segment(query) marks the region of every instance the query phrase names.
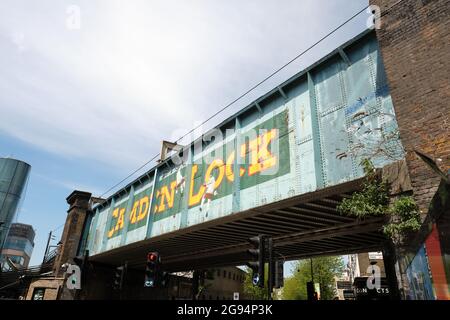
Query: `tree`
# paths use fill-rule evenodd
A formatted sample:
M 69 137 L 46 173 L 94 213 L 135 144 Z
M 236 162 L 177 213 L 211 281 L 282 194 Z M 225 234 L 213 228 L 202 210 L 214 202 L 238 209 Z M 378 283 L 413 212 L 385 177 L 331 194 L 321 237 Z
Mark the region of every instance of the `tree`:
M 245 279 L 244 284 L 244 293 L 248 299 L 255 300 L 263 300 L 267 299 L 268 295 L 268 266 L 266 263 L 265 267 L 264 288 L 261 288 L 257 286 L 253 285 L 252 280 L 252 271 L 251 269 L 247 267 L 245 271 L 246 271 Z
M 313 270 L 314 282 L 320 284 L 320 298 L 323 300 L 331 300 L 336 296 L 335 283 L 335 277 L 341 274 L 344 269 L 344 264 L 341 257 L 318 257 L 313 259 Z M 307 300 L 306 283 L 311 280 L 311 264 L 310 259 L 298 261 L 294 268 L 293 275 L 285 280 L 285 284 L 283 290 L 283 300 Z

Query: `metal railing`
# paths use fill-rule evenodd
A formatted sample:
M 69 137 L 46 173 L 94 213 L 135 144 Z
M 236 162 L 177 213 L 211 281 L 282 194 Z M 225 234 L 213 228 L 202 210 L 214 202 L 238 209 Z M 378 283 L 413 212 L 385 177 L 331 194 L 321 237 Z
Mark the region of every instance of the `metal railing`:
M 58 247 L 49 252 L 48 253 L 44 258 L 44 264 L 49 263 L 54 261 L 52 260 L 54 260 L 58 253 Z
M 52 276 L 47 274 L 53 270 L 53 262 L 49 262 L 51 263 L 46 263 L 41 265 L 29 267 L 30 268 L 25 268 L 14 270 L 0 272 L 0 290 L 8 288 L 12 286 L 19 285 L 27 280 L 34 278 L 48 276 Z

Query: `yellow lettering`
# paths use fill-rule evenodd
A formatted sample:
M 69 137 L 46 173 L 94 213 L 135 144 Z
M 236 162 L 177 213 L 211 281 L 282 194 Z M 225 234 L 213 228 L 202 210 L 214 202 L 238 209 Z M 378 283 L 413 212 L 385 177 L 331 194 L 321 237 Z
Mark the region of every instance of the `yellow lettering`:
M 115 233 L 123 228 L 123 227 L 125 208 L 116 208 L 115 210 L 114 208 L 112 215 L 114 218 L 118 218 L 116 224 L 108 233 L 108 238 L 111 238 L 114 234 Z
M 200 203 L 202 197 L 205 191 L 205 186 L 202 184 L 197 194 L 194 194 L 194 179 L 196 174 L 198 170 L 198 166 L 197 165 L 193 165 L 191 171 L 191 177 L 189 195 L 189 206 L 193 206 L 199 203 Z
M 172 181 L 170 184 L 170 192 L 168 187 L 164 185 L 161 189 L 161 198 L 160 203 L 158 206 L 157 212 L 160 213 L 166 210 L 166 202 L 169 209 L 173 207 L 175 195 L 175 191 L 176 181 Z
M 133 206 L 130 216 L 130 223 L 133 224 L 136 222 L 136 218 L 137 210 L 139 203 L 139 201 L 135 201 L 133 205 Z
M 119 208 L 117 208 L 113 210 L 112 217 L 116 218 L 117 217 L 118 217 Z M 111 230 L 109 230 L 108 234 L 108 238 L 111 238 L 114 233 L 115 229 L 115 225 Z M 117 226 L 117 223 L 116 224 Z
M 218 169 L 219 173 L 216 180 L 215 179 L 214 189 L 217 189 L 220 185 L 223 179 L 225 171 L 224 164 L 222 159 L 215 159 L 209 166 L 206 172 L 205 177 L 205 182 L 209 181 L 211 174 L 214 169 Z
M 140 209 L 137 218 L 137 222 L 140 221 L 146 217 L 148 211 L 149 203 L 149 198 L 148 196 L 144 196 L 139 202 Z M 173 203 L 173 200 L 172 201 Z
M 126 209 L 125 208 L 121 208 L 119 212 L 119 218 L 118 218 L 116 226 L 115 231 L 121 230 L 123 228 L 124 220 L 124 214 Z
M 271 154 L 268 148 L 271 141 L 276 137 L 277 133 L 277 129 L 273 129 L 259 136 L 255 139 L 249 142 L 249 147 L 251 155 L 250 158 L 250 164 L 248 173 L 250 177 L 251 176 L 276 165 L 277 161 L 277 157 Z
M 158 189 L 156 192 L 155 198 L 154 213 L 157 213 L 158 211 L 159 206 L 156 204 L 156 202 L 158 199 L 160 195 L 160 191 Z
M 228 181 L 233 182 L 234 180 L 234 174 L 232 165 L 233 165 L 235 157 L 235 153 L 233 150 L 228 157 L 226 162 L 225 169 L 225 174 Z M 244 168 L 240 168 L 240 177 L 244 176 L 245 170 Z M 245 143 L 243 146 L 245 147 Z

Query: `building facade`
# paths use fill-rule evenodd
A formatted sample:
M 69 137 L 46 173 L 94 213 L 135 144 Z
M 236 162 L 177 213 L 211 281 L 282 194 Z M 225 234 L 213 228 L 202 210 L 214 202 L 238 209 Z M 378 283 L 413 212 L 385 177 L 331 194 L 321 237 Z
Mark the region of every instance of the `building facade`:
M 8 233 L 8 231 L 15 216 L 26 185 L 31 167 L 26 162 L 8 158 L 0 158 L 0 251 Z
M 200 294 L 199 299 L 204 300 L 233 300 L 236 295 L 241 299 L 245 298 L 243 288 L 244 280 L 245 282 L 246 272 L 239 268 L 235 267 L 226 267 L 213 269 L 209 271 L 212 276 L 212 279 L 205 279 L 204 290 Z
M 7 257 L 17 268 L 27 268 L 33 251 L 34 245 L 35 232 L 31 225 L 24 224 L 20 223 L 13 223 L 10 228 L 8 235 L 2 249 L 0 259 L 2 270 L 6 270 L 10 269 L 9 262 L 8 264 Z

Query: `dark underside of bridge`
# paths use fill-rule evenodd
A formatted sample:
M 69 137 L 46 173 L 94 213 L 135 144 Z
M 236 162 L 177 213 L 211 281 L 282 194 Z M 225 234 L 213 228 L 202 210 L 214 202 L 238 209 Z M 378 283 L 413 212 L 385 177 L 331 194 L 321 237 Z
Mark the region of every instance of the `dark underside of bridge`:
M 159 251 L 165 269 L 169 271 L 181 271 L 225 266 L 242 265 L 249 259 L 246 251 L 250 246 L 248 238 L 261 234 L 272 236 L 276 253 L 279 258 L 287 260 L 306 258 L 314 256 L 335 255 L 377 250 L 381 250 L 386 239 L 380 230 L 385 218 L 375 218 L 362 220 L 340 215 L 335 208 L 342 200 L 361 188 L 362 179 L 349 182 L 267 205 L 247 211 L 238 213 L 125 246 L 90 257 L 91 262 L 117 266 L 127 261 L 130 268 L 137 269 L 144 269 L 147 253 L 151 251 Z

